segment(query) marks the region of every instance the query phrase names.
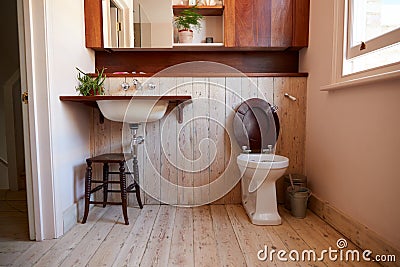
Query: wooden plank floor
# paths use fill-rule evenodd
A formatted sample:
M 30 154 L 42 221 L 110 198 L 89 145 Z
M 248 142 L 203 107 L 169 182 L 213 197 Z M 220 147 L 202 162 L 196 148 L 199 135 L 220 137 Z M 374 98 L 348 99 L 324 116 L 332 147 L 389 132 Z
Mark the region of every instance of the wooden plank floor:
M 18 240 L 22 241 L 27 240 L 29 236 L 28 223 L 26 195 L 25 191 L 0 190 L 0 242 L 7 241 L 14 241 Z
M 284 222 L 278 226 L 258 226 L 251 224 L 241 205 L 211 205 L 193 208 L 185 208 L 163 205 L 145 205 L 144 209 L 129 208 L 130 226 L 124 225 L 120 206 L 102 207 L 94 207 L 89 214 L 88 222 L 84 225 L 78 224 L 60 239 L 38 242 L 4 239 L 0 243 L 0 266 L 7 266 L 376 266 L 372 263 L 360 262 L 332 262 L 326 256 L 323 262 L 308 262 L 278 261 L 276 253 L 273 261 L 258 261 L 257 252 L 267 246 L 269 250 L 300 251 L 314 249 L 319 253 L 324 249 L 337 249 L 336 242 L 342 236 L 309 210 L 305 219 L 295 219 L 283 207 L 278 208 Z M 355 245 L 349 242 L 347 249 L 357 249 Z

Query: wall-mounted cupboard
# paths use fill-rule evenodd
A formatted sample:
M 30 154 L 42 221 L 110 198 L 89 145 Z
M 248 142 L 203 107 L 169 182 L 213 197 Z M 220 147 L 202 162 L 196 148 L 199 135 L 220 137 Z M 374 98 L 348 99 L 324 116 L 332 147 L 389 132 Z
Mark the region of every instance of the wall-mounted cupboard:
M 308 45 L 308 32 L 309 0 L 256 0 L 252 1 L 234 0 L 214 1 L 212 6 L 198 6 L 198 11 L 205 16 L 200 31 L 194 33 L 193 45 L 202 46 L 222 46 L 232 48 L 267 48 L 283 50 L 289 47 L 301 48 Z M 190 6 L 182 5 L 183 1 L 176 0 L 85 0 L 85 12 L 86 46 L 93 49 L 116 48 L 170 48 L 182 46 L 177 39 L 177 31 L 173 24 L 173 17 L 180 14 L 180 12 Z M 206 43 L 206 37 L 212 37 L 213 43 Z
M 288 47 L 306 47 L 308 43 L 309 0 L 255 0 L 251 1 L 231 0 L 225 0 L 224 21 L 225 43 L 225 47 L 269 47 L 273 48 Z
M 91 48 L 170 48 L 179 43 L 177 36 L 177 30 L 173 23 L 173 17 L 179 15 L 182 10 L 191 8 L 193 6 L 175 5 L 181 3 L 181 1 L 163 0 L 85 0 L 86 47 Z M 214 45 L 221 46 L 223 41 L 222 5 L 200 6 L 196 9 L 205 16 L 201 23 L 201 31 L 195 31 L 193 43 L 198 44 L 205 43 L 206 37 L 212 37 L 214 41 Z

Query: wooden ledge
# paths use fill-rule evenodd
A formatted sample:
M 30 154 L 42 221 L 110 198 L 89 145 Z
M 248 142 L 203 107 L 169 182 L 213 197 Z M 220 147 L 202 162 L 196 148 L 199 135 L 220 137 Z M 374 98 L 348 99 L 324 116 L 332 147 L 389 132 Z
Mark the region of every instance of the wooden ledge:
M 141 100 L 139 99 L 156 100 L 165 100 L 169 101 L 168 111 L 176 107 L 178 112 L 177 117 L 179 123 L 182 123 L 183 119 L 183 103 L 191 103 L 192 96 L 188 95 L 183 95 L 173 96 L 169 95 L 163 96 L 146 96 L 142 95 L 136 96 L 122 96 L 101 95 L 97 96 L 61 96 L 59 97 L 61 101 L 67 101 L 79 103 L 99 109 L 96 100 L 127 100 L 136 99 Z M 100 111 L 100 122 L 102 123 L 105 119 Z
M 139 74 L 125 73 L 127 74 L 119 73 L 105 73 L 106 78 L 119 77 L 142 77 L 146 78 L 151 77 L 205 77 L 261 77 L 308 77 L 308 73 L 301 72 L 295 73 L 255 73 L 257 72 L 251 73 L 239 73 L 241 72 L 233 73 L 217 73 L 213 72 L 205 73 L 201 72 L 193 73 L 192 72 L 188 73 L 165 73 L 162 72 L 158 73 L 145 73 Z M 95 77 L 98 74 L 92 73 L 88 75 Z
M 218 5 L 214 5 L 216 6 L 196 6 L 195 11 L 200 14 L 204 16 L 219 16 L 223 15 L 224 6 Z M 181 5 L 173 5 L 173 12 L 174 16 L 179 16 L 183 10 L 192 8 L 195 6 Z
M 183 102 L 189 100 L 191 100 L 192 97 L 189 95 L 180 95 L 176 96 L 170 95 L 163 96 L 141 95 L 127 96 L 105 95 L 98 95 L 94 96 L 60 96 L 60 100 L 63 101 L 70 101 L 84 103 L 90 103 L 95 102 L 98 100 L 122 100 L 139 99 L 160 100 L 167 100 L 171 102 L 177 102 L 175 101 Z

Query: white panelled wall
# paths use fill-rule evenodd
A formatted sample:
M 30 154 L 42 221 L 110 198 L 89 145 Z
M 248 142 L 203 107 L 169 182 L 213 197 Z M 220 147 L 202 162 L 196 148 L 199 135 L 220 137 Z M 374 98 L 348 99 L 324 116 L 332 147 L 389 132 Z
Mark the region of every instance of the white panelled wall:
M 306 77 L 166 77 L 138 78 L 143 84 L 143 90 L 139 91 L 132 87 L 125 93 L 121 88 L 121 83 L 125 81 L 132 85 L 133 77 L 121 78 L 111 77 L 105 81 L 106 94 L 115 95 L 156 95 L 160 94 L 179 95 L 192 95 L 193 102 L 185 105 L 183 114 L 184 122 L 179 124 L 176 118 L 176 113 L 174 109 L 160 120 L 140 127 L 140 134 L 145 136 L 145 145 L 140 145 L 139 156 L 140 184 L 146 193 L 142 195 L 146 204 L 161 203 L 184 205 L 198 205 L 210 202 L 223 203 L 241 203 L 240 184 L 235 185 L 240 176 L 236 163 L 236 156 L 241 152 L 233 137 L 232 124 L 235 109 L 246 99 L 255 97 L 262 98 L 277 106 L 281 124 L 281 131 L 276 153 L 290 157 L 289 173 L 304 173 L 304 152 L 306 92 Z M 129 151 L 130 137 L 129 126 L 121 123 L 105 120 L 104 124 L 100 124 L 98 110 L 93 110 L 93 116 L 91 138 L 91 156 L 103 153 Z M 297 102 L 283 96 L 286 92 L 297 97 Z M 156 85 L 156 90 L 149 90 L 147 86 L 148 82 Z M 101 165 L 94 170 L 95 175 L 101 175 Z M 128 199 L 131 205 L 136 205 L 134 195 Z M 114 199 L 119 199 L 119 195 L 114 195 Z

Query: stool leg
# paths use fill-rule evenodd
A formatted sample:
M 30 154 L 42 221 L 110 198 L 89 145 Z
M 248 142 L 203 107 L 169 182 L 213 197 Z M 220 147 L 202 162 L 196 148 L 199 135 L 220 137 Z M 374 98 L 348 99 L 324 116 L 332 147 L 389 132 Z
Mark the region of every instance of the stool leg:
M 139 175 L 138 162 L 137 157 L 134 157 L 133 160 L 133 164 L 134 178 L 134 182 L 135 192 L 138 204 L 139 204 L 140 209 L 144 208 L 143 207 L 143 205 L 141 201 L 140 194 L 140 188 L 138 182 L 139 184 Z
M 138 204 L 139 204 L 140 209 L 143 209 L 143 206 L 140 195 L 140 189 L 139 185 L 135 182 L 135 192 Z
M 103 208 L 106 207 L 107 200 L 108 196 L 108 181 L 109 171 L 109 167 L 108 163 L 104 163 L 103 168 L 103 183 L 104 181 L 103 188 Z
M 129 222 L 127 212 L 127 201 L 126 182 L 126 178 L 125 171 L 124 162 L 121 162 L 120 165 L 119 169 L 120 173 L 120 179 L 121 195 L 122 209 L 125 222 L 126 225 L 129 225 Z
M 91 188 L 92 169 L 91 164 L 93 163 L 91 162 L 87 162 L 87 165 L 85 179 L 85 207 L 84 214 L 82 222 L 82 224 L 86 223 L 89 211 L 90 202 Z

